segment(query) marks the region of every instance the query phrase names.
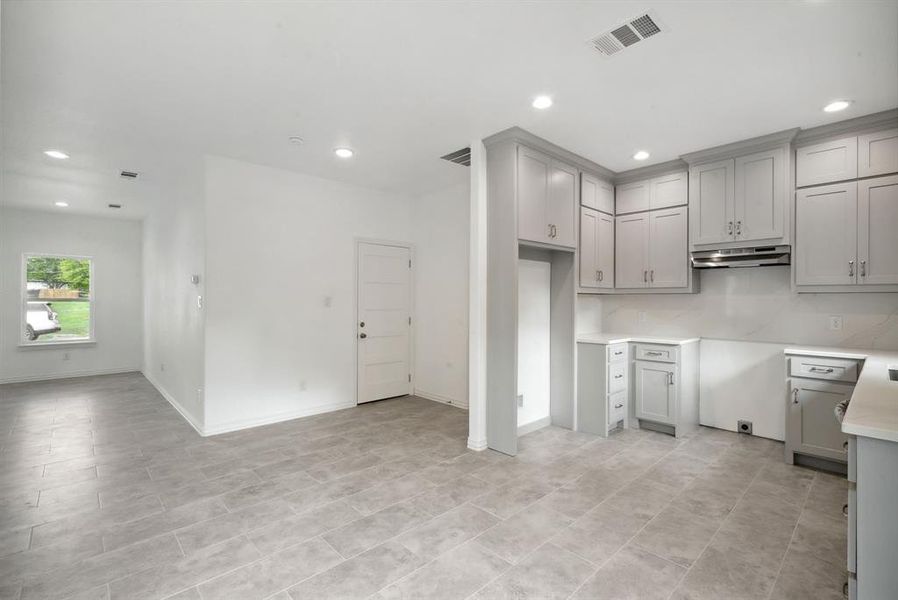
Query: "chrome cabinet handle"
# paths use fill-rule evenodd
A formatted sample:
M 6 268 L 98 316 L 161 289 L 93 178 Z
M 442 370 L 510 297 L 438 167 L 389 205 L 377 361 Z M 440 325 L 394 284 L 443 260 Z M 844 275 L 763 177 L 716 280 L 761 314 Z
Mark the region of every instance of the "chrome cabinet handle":
M 662 352 L 656 351 L 645 351 L 645 355 L 650 356 L 662 356 Z
M 615 404 L 614 408 L 617 409 L 624 407 L 622 403 L 619 404 Z
M 822 373 L 831 373 L 835 370 L 832 368 L 826 368 L 812 367 L 809 369 L 811 372 Z
M 619 356 L 623 354 L 623 351 L 617 351 L 613 353 L 615 357 L 616 356 Z
M 668 375 L 668 381 L 669 385 L 673 385 L 674 383 L 674 381 L 673 372 L 669 372 Z
M 847 441 L 843 442 L 843 449 L 847 451 L 849 447 L 849 442 L 846 440 Z
M 848 264 L 849 264 L 849 276 L 854 276 L 854 260 L 850 260 Z
M 866 262 L 865 260 L 861 260 L 859 264 L 860 268 L 860 276 L 865 277 L 866 275 Z
M 614 376 L 614 379 L 620 379 L 624 376 L 621 374 L 619 374 Z
M 799 404 L 799 390 L 798 388 L 794 388 L 792 393 L 793 399 L 793 404 Z
M 358 336 L 362 339 L 366 339 L 367 338 L 367 334 L 366 333 L 362 333 Z
M 847 517 L 848 516 L 849 508 L 848 504 L 844 504 L 842 510 L 843 515 Z
M 733 233 L 733 222 L 731 221 L 729 221 L 727 225 L 727 233 L 728 235 L 732 235 Z
M 646 270 L 644 270 L 644 282 L 647 282 L 648 280 L 648 271 Z
M 654 282 L 654 269 L 650 270 L 650 281 L 653 282 Z
M 741 235 L 742 231 L 742 225 L 741 220 L 740 220 L 736 222 L 736 233 L 737 235 Z

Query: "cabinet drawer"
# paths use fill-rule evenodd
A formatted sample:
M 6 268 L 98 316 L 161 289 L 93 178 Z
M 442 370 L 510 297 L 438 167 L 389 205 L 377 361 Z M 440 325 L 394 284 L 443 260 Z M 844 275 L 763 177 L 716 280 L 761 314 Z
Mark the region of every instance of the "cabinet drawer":
M 608 395 L 609 426 L 613 426 L 619 421 L 624 420 L 627 408 L 627 394 L 626 390 Z
M 627 386 L 627 369 L 628 365 L 626 361 L 609 364 L 608 369 L 609 376 L 608 381 L 608 392 L 612 393 L 626 390 Z
M 635 344 L 635 359 L 640 360 L 645 360 L 665 362 L 676 362 L 678 355 L 678 348 L 674 346 L 639 344 Z
M 607 355 L 607 359 L 609 363 L 619 362 L 627 360 L 627 343 L 621 343 L 608 346 Z
M 849 382 L 857 382 L 858 362 L 852 359 L 809 357 L 793 356 L 790 361 L 791 365 L 790 375 L 797 377 Z

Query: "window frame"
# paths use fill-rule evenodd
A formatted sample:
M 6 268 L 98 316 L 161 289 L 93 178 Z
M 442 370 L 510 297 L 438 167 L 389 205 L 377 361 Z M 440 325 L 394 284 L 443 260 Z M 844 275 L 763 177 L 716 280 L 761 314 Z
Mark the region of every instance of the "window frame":
M 19 333 L 19 348 L 31 348 L 87 345 L 96 344 L 95 327 L 96 322 L 95 307 L 95 291 L 96 287 L 95 268 L 95 260 L 93 256 L 55 253 L 27 252 L 22 254 L 20 285 L 20 317 L 18 325 Z M 28 262 L 29 258 L 53 258 L 83 260 L 89 260 L 89 270 L 90 286 L 87 301 L 89 305 L 89 328 L 88 337 L 68 340 L 52 340 L 42 341 L 38 340 L 30 341 L 25 336 L 25 326 L 27 322 L 27 305 L 28 301 L 27 286 L 27 274 Z

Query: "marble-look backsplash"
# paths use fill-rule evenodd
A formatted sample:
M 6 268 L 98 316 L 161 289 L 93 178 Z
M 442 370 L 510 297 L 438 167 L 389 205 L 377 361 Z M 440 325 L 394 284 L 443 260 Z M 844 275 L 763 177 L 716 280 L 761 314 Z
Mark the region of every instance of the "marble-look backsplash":
M 789 266 L 701 271 L 701 290 L 700 294 L 636 295 L 589 297 L 581 295 L 578 302 L 578 332 L 595 331 L 664 335 L 694 335 L 704 337 L 748 341 L 898 350 L 898 293 L 840 293 L 796 294 L 791 291 Z M 829 330 L 830 315 L 841 315 L 843 322 L 841 331 Z

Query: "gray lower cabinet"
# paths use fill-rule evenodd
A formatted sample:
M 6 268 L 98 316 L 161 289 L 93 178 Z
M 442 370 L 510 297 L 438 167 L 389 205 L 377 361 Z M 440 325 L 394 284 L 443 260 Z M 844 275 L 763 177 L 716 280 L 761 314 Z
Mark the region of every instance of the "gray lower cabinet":
M 608 344 L 577 342 L 577 430 L 607 437 L 608 432 L 620 426 L 628 427 L 629 367 L 627 343 Z
M 841 425 L 835 416 L 836 405 L 843 401 L 850 399 L 859 370 L 858 360 L 799 355 L 788 357 L 787 369 L 790 376 L 787 382 L 785 437 L 785 461 L 794 465 L 796 455 L 825 459 L 845 463 L 848 459 L 848 436 L 841 431 Z
M 698 408 L 699 394 L 698 386 L 699 350 L 698 341 L 676 345 L 669 345 L 636 343 L 632 345 L 631 352 L 636 360 L 633 361 L 633 396 L 634 412 L 640 427 L 654 429 L 681 436 L 695 429 L 699 422 Z

